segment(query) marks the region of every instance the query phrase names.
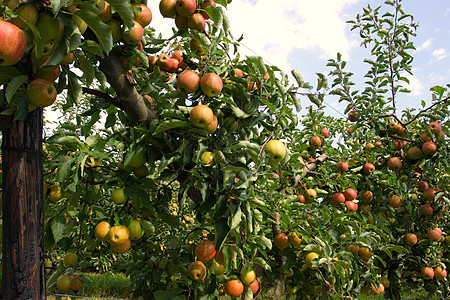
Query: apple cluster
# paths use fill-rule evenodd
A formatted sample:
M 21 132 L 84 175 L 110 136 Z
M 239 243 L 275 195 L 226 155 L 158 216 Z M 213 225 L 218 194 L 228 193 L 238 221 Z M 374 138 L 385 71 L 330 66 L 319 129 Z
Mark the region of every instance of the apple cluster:
M 206 9 L 211 6 L 215 7 L 216 5 L 213 0 L 204 0 L 198 8 L 196 0 L 161 0 L 159 7 L 161 13 L 163 17 L 170 18 L 174 18 L 176 27 L 180 30 L 189 30 L 187 29 L 196 30 L 202 32 L 205 30 L 206 20 L 210 18 L 208 14 Z
M 111 226 L 107 221 L 103 221 L 97 224 L 94 233 L 96 238 L 102 242 L 106 241 L 110 243 L 111 248 L 115 253 L 122 254 L 126 252 L 130 249 L 131 245 L 131 240 L 136 240 L 140 239 L 144 235 L 144 231 L 139 220 L 130 220 L 128 227 L 124 225 L 119 225 Z

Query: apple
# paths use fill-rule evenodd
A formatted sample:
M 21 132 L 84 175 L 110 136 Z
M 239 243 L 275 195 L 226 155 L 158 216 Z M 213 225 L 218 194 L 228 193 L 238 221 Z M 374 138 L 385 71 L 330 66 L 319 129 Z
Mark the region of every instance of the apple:
M 205 20 L 204 16 L 200 13 L 195 13 L 189 17 L 188 20 L 188 28 L 202 32 L 204 31 L 205 27 Z
M 344 193 L 345 199 L 350 201 L 355 200 L 357 196 L 357 192 L 352 188 L 347 188 L 345 192 Z
M 201 8 L 203 11 L 201 12 L 204 18 L 206 19 L 210 19 L 210 17 L 206 11 L 205 12 L 206 8 L 211 6 L 216 7 L 216 4 L 214 0 L 206 0 L 202 2 L 201 7 Z
M 364 191 L 363 191 L 361 195 L 361 199 L 363 202 L 370 203 L 373 199 L 373 193 L 370 191 L 366 190 Z
M 367 261 L 375 254 L 371 252 L 370 251 L 370 250 L 366 247 L 359 247 L 358 253 L 362 260 Z
M 401 169 L 402 167 L 402 161 L 397 157 L 391 157 L 388 162 L 388 168 L 394 171 L 397 171 Z
M 223 252 L 220 250 L 215 252 L 217 253 L 216 254 L 214 258 L 216 262 L 217 262 L 222 265 L 226 264 L 225 263 Z
M 171 59 L 169 55 L 165 54 L 160 54 L 158 58 L 157 63 L 161 70 L 168 71 L 171 67 L 171 63 L 170 59 Z
M 22 57 L 25 51 L 27 45 L 26 38 L 24 34 L 20 28 L 15 25 L 0 19 L 0 66 L 10 66 L 16 64 Z
M 347 209 L 352 211 L 355 212 L 358 210 L 358 204 L 352 201 L 345 201 L 344 204 L 346 205 Z
M 373 284 L 371 284 L 371 290 L 370 294 L 373 295 L 379 295 L 383 293 L 384 293 L 385 288 L 383 284 L 382 283 L 378 283 L 378 288 L 377 290 Z
M 152 13 L 149 7 L 144 4 L 140 3 L 134 3 L 132 5 L 134 9 L 134 20 L 141 24 L 142 27 L 144 28 L 150 24 L 152 20 Z
M 130 162 L 128 164 L 126 167 L 137 168 L 141 167 L 145 162 L 145 154 L 144 152 L 140 152 L 136 158 Z
M 249 286 L 249 287 L 252 291 L 253 294 L 256 294 L 259 289 L 259 284 L 257 279 L 255 279 Z
M 240 273 L 240 279 L 243 284 L 248 286 L 249 285 L 256 279 L 256 275 L 254 271 L 249 269 L 242 269 Z
M 432 141 L 432 137 L 427 133 L 423 133 L 419 135 L 421 136 L 419 137 L 422 142 Z
M 316 199 L 317 195 L 317 193 L 315 189 L 307 189 L 305 193 L 306 204 L 307 203 L 311 203 Z
M 140 178 L 144 178 L 148 176 L 149 175 L 149 171 L 147 167 L 144 165 L 141 166 L 133 169 L 133 173 L 134 173 L 136 177 Z M 146 96 L 148 96 L 147 94 Z
M 178 0 L 176 4 L 176 10 L 178 14 L 183 16 L 186 17 L 190 16 L 191 15 L 196 11 L 197 7 L 196 1 L 194 0 Z
M 177 13 L 176 7 L 177 1 L 178 0 L 161 0 L 159 5 L 159 9 L 162 16 L 168 18 L 174 18 Z
M 296 247 L 296 248 L 300 247 L 303 241 L 303 239 L 297 236 L 296 232 L 291 232 L 291 233 L 288 238 L 289 243 L 294 247 Z
M 369 143 L 367 143 L 365 147 L 365 150 L 368 151 L 376 146 L 373 145 L 375 144 Z
M 63 274 L 59 276 L 56 282 L 57 288 L 61 291 L 68 291 L 71 287 L 71 280 L 70 276 L 66 274 Z
M 103 0 L 98 0 L 97 3 L 99 8 L 96 12 L 98 16 L 102 22 L 106 23 L 112 19 L 112 11 L 110 3 L 107 2 Z
M 70 286 L 70 287 L 72 290 L 77 291 L 81 289 L 83 285 L 82 281 L 80 279 L 81 275 L 76 273 L 75 273 L 70 276 L 71 281 Z
M 118 205 L 123 204 L 128 200 L 128 196 L 125 193 L 123 188 L 116 188 L 111 194 L 111 198 L 113 202 L 113 203 L 118 204 Z
M 388 202 L 390 206 L 394 208 L 398 208 L 402 205 L 403 199 L 397 195 L 393 195 L 389 198 Z
M 129 234 L 129 239 L 132 240 L 137 240 L 141 238 L 143 236 L 144 232 L 142 228 L 141 224 L 139 220 L 131 220 L 128 226 Z
M 399 129 L 400 125 L 395 121 L 391 121 L 388 126 L 389 130 L 392 132 L 397 133 Z
M 425 202 L 432 202 L 434 199 L 436 191 L 430 188 L 428 188 L 423 191 L 422 197 Z
M 200 54 L 203 54 L 204 52 L 201 46 L 200 42 L 194 39 L 191 39 L 189 43 L 189 49 L 192 51 L 196 52 Z
M 189 28 L 188 21 L 188 17 L 185 17 L 179 14 L 178 13 L 175 17 L 175 23 L 176 27 L 180 30 L 188 30 Z
M 347 248 L 352 254 L 357 255 L 359 254 L 359 246 L 355 245 L 351 245 L 347 246 Z
M 420 208 L 420 209 L 423 214 L 429 216 L 427 215 L 431 215 L 433 214 L 433 210 L 432 206 L 431 206 L 428 204 L 423 204 Z
M 359 118 L 359 112 L 358 112 L 354 110 L 353 110 L 348 113 L 348 120 L 352 122 L 356 122 Z
M 34 49 L 31 51 L 31 60 L 33 67 L 33 72 L 36 73 L 37 73 L 40 67 L 49 59 L 51 50 L 53 45 L 47 44 L 44 45 L 44 50 L 41 56 L 37 57 L 36 48 L 32 48 Z
M 326 128 L 322 128 L 321 130 L 321 134 L 325 137 L 323 138 L 328 138 L 330 135 L 330 131 Z
M 64 25 L 59 17 L 54 15 L 50 13 L 40 13 L 36 25 L 36 27 L 41 35 L 43 42 L 53 44 L 61 40 L 64 34 Z
M 422 158 L 423 158 L 424 154 L 420 148 L 416 146 L 414 146 L 407 150 L 406 155 L 409 159 L 414 160 L 418 160 Z
M 66 267 L 71 267 L 75 266 L 78 262 L 78 255 L 75 253 L 68 253 L 64 256 L 63 261 L 63 262 Z
M 332 196 L 332 201 L 333 203 L 338 205 L 345 202 L 345 197 L 343 193 L 338 192 L 336 193 Z
M 311 252 L 307 254 L 305 258 L 305 264 L 308 268 L 312 269 L 316 269 L 319 267 L 313 267 L 313 260 L 320 258 L 318 254 L 314 252 Z
M 184 70 L 179 76 L 178 74 L 177 83 L 178 87 L 183 90 L 188 94 L 197 91 L 200 85 L 200 78 L 197 73 L 192 70 Z
M 195 261 L 191 263 L 190 263 L 188 267 L 188 275 L 191 279 L 199 282 L 203 282 L 206 275 L 206 268 L 202 262 L 200 261 Z
M 440 266 L 439 266 L 434 269 L 435 278 L 438 280 L 442 280 L 446 278 L 447 276 L 447 271 Z
M 318 136 L 313 136 L 310 140 L 310 147 L 313 149 L 319 148 L 322 144 L 322 141 L 320 137 Z
M 304 195 L 299 194 L 298 197 L 298 202 L 301 203 L 306 203 L 306 199 Z
M 213 261 L 212 263 L 213 273 L 217 276 L 223 275 L 225 271 L 224 265 L 220 264 L 216 261 Z
M 423 144 L 421 149 L 424 154 L 427 155 L 433 155 L 437 150 L 437 146 L 434 142 L 430 141 L 428 141 Z
M 179 49 L 178 49 L 174 51 L 173 51 L 171 55 L 172 58 L 176 59 L 180 62 L 181 62 L 183 53 L 183 51 Z
M 372 207 L 368 204 L 363 204 L 359 207 L 361 212 L 361 213 L 365 214 L 369 214 L 367 213 L 372 212 Z
M 142 26 L 136 21 L 134 21 L 134 24 L 132 28 L 128 30 L 125 30 L 125 27 L 122 33 L 122 37 L 125 42 L 133 45 L 138 44 L 138 42 L 142 39 L 144 31 Z
M 108 241 L 109 241 L 111 245 L 115 245 L 117 246 L 122 245 L 127 242 L 128 239 L 129 241 L 129 231 L 127 227 L 123 225 L 116 225 L 112 227 L 111 227 L 108 233 Z
M 148 55 L 147 58 L 148 58 L 149 66 L 149 70 L 153 70 L 154 66 L 157 65 L 158 57 L 153 55 Z
M 190 114 L 190 119 L 192 124 L 196 127 L 204 129 L 208 127 L 208 126 L 214 119 L 214 114 L 213 112 L 208 106 L 204 105 L 196 105 L 192 110 Z
M 179 62 L 178 60 L 174 58 L 170 58 L 168 63 L 169 63 L 170 66 L 168 70 L 167 71 L 172 73 L 176 73 L 178 70 L 179 66 Z
M 216 116 L 214 116 L 214 118 L 212 122 L 205 128 L 206 132 L 208 132 L 210 134 L 214 133 L 216 130 L 218 126 L 218 120 Z
M 114 19 L 112 19 L 106 23 L 109 27 L 111 31 L 113 40 L 113 44 L 115 44 L 118 42 L 119 42 L 122 37 L 122 32 L 121 23 L 118 21 Z
M 215 154 L 209 151 L 205 151 L 201 156 L 201 162 L 202 160 L 203 164 L 208 165 L 212 163 L 214 159 Z
M 94 230 L 95 237 L 101 241 L 107 241 L 109 232 L 111 227 L 109 223 L 105 221 L 101 221 L 95 228 L 95 232 Z
M 200 86 L 203 93 L 209 97 L 214 97 L 218 95 L 221 91 L 223 87 L 223 82 L 221 78 L 217 74 L 213 73 L 207 73 L 201 77 Z
M 26 94 L 28 99 L 30 100 L 31 104 L 37 107 L 46 107 L 52 105 L 55 101 L 57 97 L 57 92 L 55 86 L 50 82 L 46 80 L 42 79 L 35 79 L 28 85 Z
M 348 162 L 344 161 L 339 161 L 341 162 L 338 162 L 336 166 L 338 170 L 338 171 L 342 172 L 346 172 L 348 170 L 349 166 Z
M 277 163 L 284 159 L 286 155 L 286 147 L 283 142 L 282 142 L 278 140 L 271 140 L 264 145 L 264 150 L 268 152 L 269 154 L 269 161 L 268 163 L 272 165 L 273 164 Z
M 380 141 L 376 141 L 374 144 L 375 147 L 382 148 L 383 146 L 382 142 Z
M 371 163 L 365 163 L 363 167 L 363 172 L 366 174 L 370 174 L 374 172 L 375 170 L 375 166 Z
M 238 279 L 231 279 L 226 282 L 224 288 L 224 292 L 228 295 L 232 297 L 238 297 L 242 294 L 244 290 L 244 286 L 242 282 Z
M 276 235 L 274 241 L 275 246 L 279 249 L 282 250 L 288 247 L 289 245 L 289 238 L 285 233 L 281 232 Z
M 434 275 L 434 270 L 432 268 L 428 267 L 423 267 L 421 271 L 421 275 L 425 280 L 429 280 L 433 279 L 433 278 L 435 274 Z
M 49 187 L 51 188 L 50 189 L 49 194 L 48 196 L 50 201 L 54 203 L 55 203 L 62 198 L 61 187 L 58 185 L 53 185 Z
M 10 22 L 20 28 L 25 29 L 29 26 L 25 23 L 24 19 L 25 20 L 33 24 L 36 24 L 39 15 L 38 10 L 35 4 L 33 3 L 23 3 L 18 7 L 14 10 L 14 14 L 15 14 L 21 17 L 16 17 L 12 18 Z M 23 18 L 24 20 L 21 19 Z
M 429 185 L 426 181 L 420 180 L 418 181 L 417 182 L 418 190 L 422 192 L 429 188 Z
M 75 53 L 71 52 L 67 54 L 66 55 L 62 60 L 60 63 L 60 65 L 69 65 L 73 63 L 76 59 Z
M 50 82 L 54 82 L 60 75 L 61 73 L 61 69 L 60 65 L 54 65 L 56 66 L 52 66 L 41 68 L 39 69 L 37 73 L 36 78 L 41 79 L 43 79 Z
M 111 249 L 112 251 L 119 254 L 122 254 L 128 251 L 131 247 L 131 241 L 132 240 L 128 239 L 122 244 L 110 243 Z
M 441 232 L 437 231 L 439 230 L 433 229 L 429 231 L 428 231 L 427 235 L 428 239 L 430 239 L 432 241 L 438 241 L 440 240 L 442 236 Z
M 417 244 L 418 240 L 417 236 L 413 233 L 407 233 L 404 238 L 406 243 L 409 245 L 413 245 Z
M 429 122 L 429 127 L 432 132 L 436 135 L 440 135 L 438 134 L 442 131 L 442 127 L 439 123 L 435 122 L 431 122 L 430 124 Z
M 216 253 L 214 243 L 209 240 L 205 239 L 197 244 L 194 250 L 194 252 L 198 259 L 203 262 L 207 262 L 211 260 L 215 257 Z

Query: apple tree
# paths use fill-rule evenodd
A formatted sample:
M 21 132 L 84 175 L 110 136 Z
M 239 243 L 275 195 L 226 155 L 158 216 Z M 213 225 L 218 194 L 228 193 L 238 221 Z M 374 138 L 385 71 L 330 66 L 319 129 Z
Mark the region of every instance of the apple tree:
M 449 94 L 446 87 L 431 88 L 432 105 L 398 112 L 398 106 L 413 61 L 411 40 L 417 26 L 396 0 L 377 8 L 368 7 L 352 22 L 354 30 L 359 30 L 363 45 L 371 49 L 365 88 L 357 91 L 340 55 L 329 61 L 331 83 L 320 73 L 316 87 L 305 81 L 299 71 L 292 71 L 290 76 L 256 56 L 239 57 L 239 40 L 232 37 L 225 11 L 230 1 L 160 0 L 160 13 L 150 11 L 146 5 L 122 0 L 32 2 L 20 4 L 12 0 L 2 6 L 1 39 L 12 46 L 1 49 L 4 144 L 4 173 L 9 179 L 15 158 L 5 154 L 36 155 L 19 161 L 33 161 L 35 173 L 25 174 L 27 188 L 18 196 L 16 185 L 3 177 L 4 202 L 3 217 L 15 207 L 25 208 L 32 204 L 20 199 L 36 198 L 33 211 L 37 230 L 31 233 L 41 243 L 35 249 L 42 249 L 45 235 L 45 255 L 54 269 L 47 282 L 49 292 L 78 293 L 88 279 L 79 273 L 83 270 L 124 271 L 131 279 L 130 295 L 144 299 L 214 299 L 224 294 L 249 300 L 260 295 L 278 300 L 283 294 L 299 299 L 322 296 L 354 297 L 361 293 L 384 294 L 395 299 L 419 285 L 431 295 L 447 297 L 448 231 L 448 112 Z M 323 115 L 323 100 L 333 94 L 347 105 L 348 120 Z M 57 128 L 46 135 L 42 151 L 42 108 L 51 105 L 62 114 Z M 170 38 L 160 37 L 151 23 L 153 12 L 173 19 L 176 28 Z M 22 145 L 6 144 L 5 138 L 12 129 L 15 137 L 20 137 L 27 146 L 32 136 L 33 149 L 24 151 Z M 12 286 L 20 280 L 3 271 L 3 286 Z M 311 101 L 305 116 L 299 116 L 301 97 Z M 43 252 L 36 254 L 41 272 L 37 275 L 43 280 Z M 11 289 L 11 299 L 22 296 L 20 289 Z M 39 294 L 45 293 L 43 281 L 38 286 Z

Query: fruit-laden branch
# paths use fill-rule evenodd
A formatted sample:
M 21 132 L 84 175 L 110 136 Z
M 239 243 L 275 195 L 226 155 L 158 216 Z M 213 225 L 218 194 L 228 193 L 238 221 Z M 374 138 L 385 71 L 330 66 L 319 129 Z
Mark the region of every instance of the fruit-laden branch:
M 322 155 L 321 155 L 315 160 L 306 164 L 305 165 L 302 170 L 301 173 L 293 178 L 294 184 L 294 186 L 297 186 L 301 180 L 302 179 L 305 177 L 310 173 L 316 169 L 318 165 L 322 164 L 326 159 L 329 159 L 329 157 L 325 151 Z
M 111 103 L 119 107 L 123 107 L 131 121 L 138 122 L 148 122 L 158 117 L 156 112 L 152 110 L 146 105 L 144 97 L 140 94 L 139 94 L 134 85 L 129 82 L 124 72 L 124 70 L 119 60 L 116 55 L 111 54 L 99 60 L 100 64 L 99 69 L 104 72 L 107 79 L 112 88 L 116 91 L 117 97 L 113 103 Z

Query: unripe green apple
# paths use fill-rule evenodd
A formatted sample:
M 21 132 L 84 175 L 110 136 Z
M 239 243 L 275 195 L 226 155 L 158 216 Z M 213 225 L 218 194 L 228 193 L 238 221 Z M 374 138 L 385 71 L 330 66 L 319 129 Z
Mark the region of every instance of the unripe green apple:
M 126 196 L 123 188 L 118 188 L 114 190 L 111 195 L 112 201 L 116 204 L 124 204 L 128 199 L 128 197 Z
M 243 284 L 245 285 L 249 285 L 256 279 L 256 275 L 254 271 L 252 270 L 247 269 L 243 269 L 240 274 L 240 278 Z
M 215 154 L 209 151 L 205 151 L 201 156 L 201 161 L 206 165 L 208 165 L 212 163 L 214 159 Z
M 285 158 L 286 154 L 286 148 L 283 142 L 282 142 L 278 140 L 271 140 L 265 144 L 264 149 L 266 151 L 269 153 L 269 164 L 274 164 L 279 162 Z
M 53 44 L 61 40 L 64 34 L 64 26 L 60 18 L 50 13 L 40 13 L 36 25 L 37 28 L 40 33 L 44 43 L 49 43 Z
M 218 276 L 223 275 L 225 270 L 224 266 L 215 261 L 213 261 L 212 264 L 213 271 L 216 276 Z
M 76 265 L 78 262 L 78 255 L 75 253 L 67 253 L 64 257 L 63 261 L 64 265 L 68 267 L 72 267 Z
M 112 33 L 113 40 L 113 44 L 116 44 L 122 38 L 122 34 L 121 23 L 118 21 L 113 19 L 106 23 L 109 26 Z
M 20 17 L 15 17 L 11 19 L 11 22 L 20 28 L 25 29 L 29 26 L 25 23 L 24 19 L 25 20 L 33 24 L 36 24 L 39 15 L 38 10 L 35 4 L 33 3 L 26 3 L 22 4 L 14 10 L 14 13 Z M 21 19 L 23 18 L 24 20 Z
M 141 238 L 143 236 L 144 232 L 141 225 L 139 220 L 131 220 L 129 226 L 128 224 L 129 234 L 129 238 L 132 240 L 137 240 Z

